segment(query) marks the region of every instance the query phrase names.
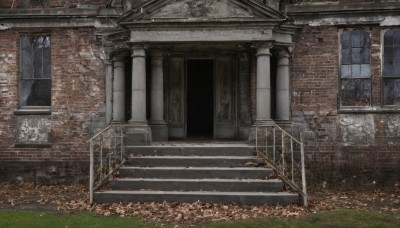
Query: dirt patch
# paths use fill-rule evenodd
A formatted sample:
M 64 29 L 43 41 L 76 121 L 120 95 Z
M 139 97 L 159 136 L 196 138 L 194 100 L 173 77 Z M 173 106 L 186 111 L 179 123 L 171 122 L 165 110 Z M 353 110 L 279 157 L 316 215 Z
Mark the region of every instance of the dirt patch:
M 65 213 L 72 213 L 82 211 L 91 211 L 97 214 L 107 216 L 113 215 L 122 216 L 137 216 L 161 223 L 190 224 L 196 224 L 222 220 L 234 220 L 256 218 L 271 216 L 287 218 L 291 217 L 293 218 L 309 214 L 339 209 L 344 208 L 358 210 L 375 210 L 383 212 L 392 211 L 398 211 L 400 207 L 400 188 L 372 189 L 367 190 L 359 189 L 338 188 L 334 189 L 309 189 L 309 208 L 304 208 L 298 205 L 292 205 L 284 207 L 280 206 L 249 206 L 216 204 L 199 202 L 191 203 L 135 203 L 113 204 L 98 204 L 90 205 L 88 199 L 88 190 L 87 186 L 81 185 L 76 185 L 68 186 L 64 185 L 48 186 L 35 186 L 30 183 L 16 184 L 4 183 L 0 183 L 0 208 L 6 209 L 23 210 L 34 210 L 53 209 Z

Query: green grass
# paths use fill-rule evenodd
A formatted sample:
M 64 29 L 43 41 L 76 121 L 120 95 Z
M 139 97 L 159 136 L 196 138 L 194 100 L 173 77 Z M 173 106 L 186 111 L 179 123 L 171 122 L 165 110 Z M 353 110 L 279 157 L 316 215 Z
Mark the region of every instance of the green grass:
M 393 212 L 381 213 L 374 211 L 339 210 L 330 212 L 319 213 L 300 218 L 292 219 L 269 218 L 249 220 L 245 221 L 223 222 L 211 224 L 206 227 L 215 227 L 217 228 L 230 227 L 280 227 L 285 228 L 296 227 L 302 227 L 306 228 L 311 227 L 332 228 L 363 227 L 379 228 L 392 227 L 400 227 L 400 212 L 392 213 Z
M 373 211 L 340 210 L 331 212 L 319 213 L 295 219 L 267 218 L 226 222 L 217 222 L 209 224 L 198 225 L 198 227 L 282 227 L 320 227 L 327 228 L 362 227 L 375 227 L 379 228 L 390 227 L 400 227 L 400 212 L 391 212 L 381 213 Z M 120 228 L 127 227 L 159 227 L 161 224 L 150 223 L 138 218 L 109 216 L 111 217 L 97 216 L 90 213 L 64 214 L 45 212 L 9 211 L 0 211 L 0 227 L 50 227 L 55 228 L 60 227 L 64 228 L 87 227 L 116 227 Z M 173 225 L 168 226 L 173 228 Z
M 38 212 L 16 211 L 0 211 L 0 228 L 20 228 L 24 227 L 34 228 L 38 227 L 43 228 L 49 227 L 54 228 L 81 228 L 91 227 L 96 228 L 105 228 L 116 227 L 120 228 L 129 227 L 156 227 L 137 218 L 109 216 L 110 217 L 99 216 L 89 213 L 65 214 L 60 214 L 48 212 Z

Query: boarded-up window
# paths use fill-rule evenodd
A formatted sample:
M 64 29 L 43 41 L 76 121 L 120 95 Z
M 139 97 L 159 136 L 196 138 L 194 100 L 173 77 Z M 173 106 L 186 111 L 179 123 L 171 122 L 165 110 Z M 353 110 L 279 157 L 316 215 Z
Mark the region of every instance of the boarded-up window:
M 22 35 L 20 39 L 21 54 L 20 55 L 20 73 L 21 71 L 20 80 L 20 106 L 21 108 L 29 106 L 32 107 L 36 107 L 51 106 L 51 64 L 50 41 L 50 36 L 44 35 L 33 36 L 31 35 Z
M 370 105 L 371 86 L 371 82 L 370 78 L 371 74 L 370 59 L 370 34 L 366 31 L 355 30 L 347 31 L 342 31 L 341 38 L 341 106 L 365 106 Z
M 400 29 L 392 29 L 385 32 L 384 39 L 383 67 L 382 83 L 383 101 L 383 105 L 400 105 Z

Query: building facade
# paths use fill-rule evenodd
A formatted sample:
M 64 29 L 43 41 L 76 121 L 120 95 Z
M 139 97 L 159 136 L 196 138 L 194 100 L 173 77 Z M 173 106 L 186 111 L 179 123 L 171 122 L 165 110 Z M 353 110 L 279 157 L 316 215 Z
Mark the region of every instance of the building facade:
M 255 124 L 260 121 L 272 120 L 306 142 L 306 160 L 309 178 L 316 181 L 340 181 L 355 176 L 367 181 L 396 182 L 400 173 L 400 62 L 400 5 L 394 1 L 365 1 L 351 0 L 329 1 L 227 0 L 110 0 L 98 1 L 38 0 L 4 1 L 0 1 L 0 97 L 1 110 L 0 119 L 0 158 L 2 179 L 21 179 L 44 178 L 53 182 L 82 181 L 87 177 L 89 156 L 86 140 L 110 124 L 128 124 L 134 129 L 145 130 L 153 141 L 214 139 L 219 140 L 248 140 Z

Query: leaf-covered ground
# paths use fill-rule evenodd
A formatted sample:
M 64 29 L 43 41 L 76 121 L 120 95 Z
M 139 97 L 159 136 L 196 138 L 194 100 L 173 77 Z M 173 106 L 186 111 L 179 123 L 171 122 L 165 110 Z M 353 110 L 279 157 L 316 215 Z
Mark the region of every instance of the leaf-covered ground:
M 30 183 L 15 184 L 5 183 L 0 183 L 0 208 L 6 209 L 57 210 L 61 212 L 68 213 L 83 211 L 90 211 L 100 215 L 136 216 L 151 220 L 159 223 L 188 224 L 195 224 L 206 223 L 214 221 L 238 220 L 271 216 L 285 218 L 292 218 L 320 212 L 329 211 L 345 208 L 355 210 L 374 210 L 382 212 L 397 212 L 400 208 L 400 188 L 383 189 L 355 190 L 351 188 L 339 188 L 333 189 L 316 188 L 309 190 L 309 208 L 304 208 L 297 205 L 291 205 L 286 207 L 278 206 L 247 206 L 214 204 L 198 202 L 194 203 L 137 203 L 115 204 L 98 204 L 90 205 L 88 199 L 88 191 L 87 186 L 79 185 L 34 186 Z

